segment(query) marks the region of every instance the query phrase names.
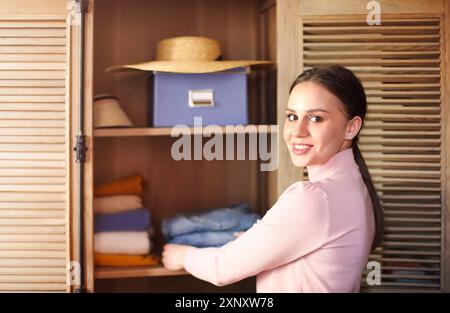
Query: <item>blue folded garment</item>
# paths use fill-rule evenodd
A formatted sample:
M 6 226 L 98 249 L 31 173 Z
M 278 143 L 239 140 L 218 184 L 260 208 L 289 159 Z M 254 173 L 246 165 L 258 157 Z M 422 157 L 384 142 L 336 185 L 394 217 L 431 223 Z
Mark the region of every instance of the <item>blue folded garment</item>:
M 186 234 L 180 235 L 172 238 L 167 242 L 171 243 L 187 245 L 196 247 L 200 248 L 207 247 L 220 247 L 237 238 L 234 234 L 236 231 L 206 231 L 204 232 L 197 232 Z
M 181 235 L 198 232 L 219 231 L 224 231 L 224 230 L 232 232 L 246 230 L 252 226 L 260 216 L 258 214 L 249 212 L 249 207 L 247 203 L 242 203 L 231 207 L 214 209 L 196 215 L 192 214 L 179 214 L 172 218 L 164 219 L 162 222 L 162 231 L 166 238 L 170 240 L 172 238 Z
M 142 231 L 150 229 L 150 214 L 149 209 L 143 208 L 137 210 L 118 213 L 110 214 L 99 214 L 95 215 L 94 220 L 94 232 L 103 232 L 126 231 Z

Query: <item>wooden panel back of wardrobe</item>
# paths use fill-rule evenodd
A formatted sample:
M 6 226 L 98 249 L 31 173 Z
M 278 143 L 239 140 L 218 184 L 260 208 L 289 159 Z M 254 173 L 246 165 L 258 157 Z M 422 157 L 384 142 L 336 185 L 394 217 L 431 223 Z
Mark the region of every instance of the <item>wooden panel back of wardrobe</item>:
M 394 1 L 381 2 L 381 26 L 369 26 L 366 21 L 367 13 L 365 1 L 344 1 L 335 6 L 326 1 L 299 1 L 299 13 L 301 68 L 305 69 L 328 64 L 340 64 L 352 70 L 362 81 L 367 94 L 368 108 L 365 124 L 360 134 L 359 144 L 383 206 L 385 214 L 385 239 L 383 244 L 371 254 L 370 260 L 381 262 L 381 286 L 368 287 L 370 291 L 386 289 L 441 290 L 445 269 L 445 251 L 443 245 L 445 234 L 442 227 L 445 215 L 445 191 L 446 187 L 444 162 L 446 154 L 444 142 L 447 121 L 441 113 L 446 92 L 442 79 L 445 74 L 443 1 L 418 2 Z M 368 288 L 364 277 L 361 285 Z
M 11 1 L 2 4 L 2 12 L 0 18 L 0 232 L 0 291 L 51 291 L 62 292 L 69 291 L 69 287 L 66 283 L 66 265 L 69 259 L 69 235 L 68 210 L 69 194 L 68 165 L 69 147 L 67 146 L 69 109 L 67 97 L 67 26 L 66 22 L 67 10 L 66 1 Z

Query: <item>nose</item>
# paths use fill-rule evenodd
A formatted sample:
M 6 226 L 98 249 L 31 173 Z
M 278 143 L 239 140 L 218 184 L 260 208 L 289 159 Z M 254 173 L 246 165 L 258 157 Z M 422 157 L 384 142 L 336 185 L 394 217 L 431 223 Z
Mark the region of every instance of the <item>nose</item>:
M 307 121 L 301 120 L 303 119 L 298 119 L 291 129 L 291 132 L 292 136 L 299 137 L 304 137 L 308 136 L 309 132 L 308 128 Z

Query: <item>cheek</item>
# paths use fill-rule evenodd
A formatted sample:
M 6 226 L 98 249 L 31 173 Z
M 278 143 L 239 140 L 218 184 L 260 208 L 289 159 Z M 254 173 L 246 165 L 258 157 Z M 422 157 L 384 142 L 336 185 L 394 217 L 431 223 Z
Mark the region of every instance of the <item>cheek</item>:
M 314 130 L 311 130 L 311 135 L 318 141 L 322 143 L 330 143 L 335 142 L 339 145 L 345 133 L 345 127 L 338 121 L 331 121 L 325 125 L 321 127 L 314 128 Z
M 283 129 L 283 137 L 285 142 L 288 143 L 288 142 L 290 135 L 289 136 L 291 129 L 292 126 L 287 122 L 285 122 Z

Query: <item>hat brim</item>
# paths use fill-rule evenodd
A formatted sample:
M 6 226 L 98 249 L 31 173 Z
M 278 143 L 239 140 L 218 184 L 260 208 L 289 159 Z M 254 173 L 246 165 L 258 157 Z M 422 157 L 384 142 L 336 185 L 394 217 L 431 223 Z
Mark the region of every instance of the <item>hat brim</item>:
M 254 67 L 267 67 L 272 65 L 275 63 L 268 61 L 246 60 L 234 60 L 232 61 L 156 61 L 152 61 L 135 64 L 114 66 L 107 68 L 106 72 L 113 72 L 127 70 L 156 71 L 161 72 L 184 73 L 208 73 L 224 71 L 240 67 L 245 67 L 249 66 Z

